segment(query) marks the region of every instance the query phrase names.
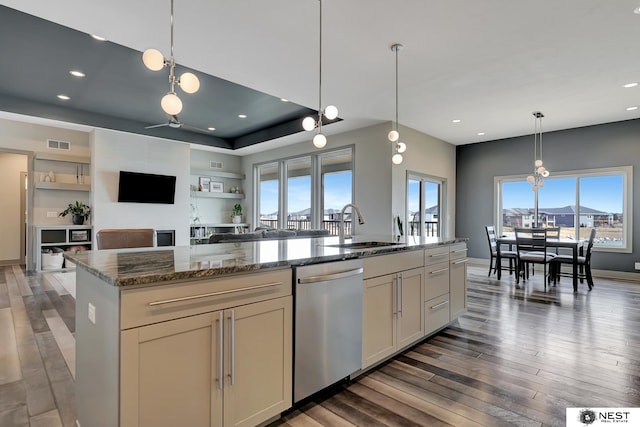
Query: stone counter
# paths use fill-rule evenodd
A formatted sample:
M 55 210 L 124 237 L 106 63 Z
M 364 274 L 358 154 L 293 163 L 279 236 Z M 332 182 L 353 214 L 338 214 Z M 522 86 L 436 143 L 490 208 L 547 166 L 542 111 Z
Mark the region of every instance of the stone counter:
M 459 242 L 466 242 L 467 238 L 444 238 L 411 236 L 398 242 L 388 236 L 374 236 L 368 235 L 347 239 L 345 243 L 366 242 L 389 242 L 389 246 L 353 249 L 336 247 L 339 242 L 336 236 L 313 238 L 278 240 L 186 246 L 89 251 L 80 253 L 65 253 L 65 257 L 112 286 L 121 286 L 148 285 L 176 281 L 212 277 L 217 277 L 266 269 L 283 268 L 332 261 L 365 257 L 387 253 L 422 249 Z

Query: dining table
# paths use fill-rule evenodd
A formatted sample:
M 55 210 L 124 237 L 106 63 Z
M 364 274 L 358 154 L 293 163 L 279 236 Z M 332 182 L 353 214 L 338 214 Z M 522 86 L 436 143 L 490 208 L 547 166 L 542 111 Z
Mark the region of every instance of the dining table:
M 578 256 L 584 256 L 584 248 L 589 241 L 586 239 L 576 239 L 563 237 L 561 238 L 546 238 L 546 247 L 571 249 L 573 258 L 572 267 L 573 271 L 572 272 L 573 288 L 574 292 L 577 292 L 578 282 Z M 516 238 L 514 234 L 506 234 L 496 237 L 497 250 L 496 263 L 498 272 L 501 266 L 501 258 L 500 254 L 502 245 L 508 245 L 510 251 L 516 246 Z

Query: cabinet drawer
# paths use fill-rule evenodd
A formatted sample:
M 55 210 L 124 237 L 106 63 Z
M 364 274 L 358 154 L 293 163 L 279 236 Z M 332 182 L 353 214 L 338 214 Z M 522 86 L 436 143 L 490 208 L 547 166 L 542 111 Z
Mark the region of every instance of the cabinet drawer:
M 388 254 L 363 258 L 364 278 L 376 277 L 397 272 L 411 269 L 423 266 L 423 250 L 416 250 L 414 251 L 405 251 L 397 253 Z
M 468 257 L 467 256 L 467 248 L 466 243 L 457 243 L 450 246 L 450 260 L 455 260 Z
M 437 297 L 425 302 L 425 334 L 427 335 L 441 328 L 449 323 L 450 313 L 449 294 L 447 294 Z
M 429 265 L 439 263 L 445 261 L 449 261 L 449 254 L 450 250 L 448 245 L 446 245 L 437 247 L 424 250 L 424 264 Z
M 290 269 L 281 270 L 204 280 L 183 282 L 127 290 L 123 290 L 121 294 L 120 326 L 122 330 L 130 328 L 203 313 L 290 295 L 292 291 L 291 280 L 292 273 Z
M 449 289 L 450 267 L 449 262 L 446 261 L 436 264 L 429 265 L 425 267 L 425 281 L 426 285 L 425 296 L 425 300 L 429 300 L 438 296 L 448 293 Z

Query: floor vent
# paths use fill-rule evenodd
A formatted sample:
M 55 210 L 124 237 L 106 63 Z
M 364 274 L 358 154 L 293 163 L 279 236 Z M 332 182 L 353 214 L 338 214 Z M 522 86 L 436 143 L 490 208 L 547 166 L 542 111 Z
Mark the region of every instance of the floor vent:
M 215 169 L 221 169 L 223 168 L 223 164 L 222 162 L 214 161 L 210 161 L 210 168 Z
M 70 151 L 71 149 L 71 143 L 67 141 L 63 141 L 50 139 L 47 139 L 47 148 L 50 149 L 59 150 Z

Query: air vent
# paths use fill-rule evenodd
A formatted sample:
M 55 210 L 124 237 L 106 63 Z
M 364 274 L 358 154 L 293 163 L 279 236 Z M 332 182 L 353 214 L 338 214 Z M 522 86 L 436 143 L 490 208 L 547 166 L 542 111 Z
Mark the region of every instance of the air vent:
M 223 167 L 223 163 L 221 162 L 214 161 L 210 161 L 210 168 L 215 169 L 222 169 Z
M 59 150 L 70 151 L 71 149 L 71 143 L 67 141 L 63 141 L 50 139 L 47 139 L 47 148 L 50 149 Z

